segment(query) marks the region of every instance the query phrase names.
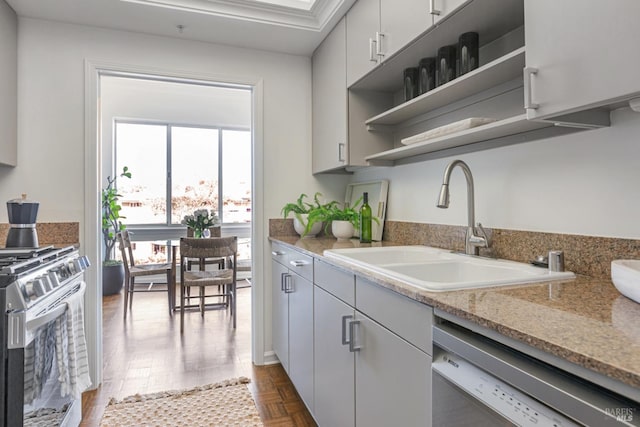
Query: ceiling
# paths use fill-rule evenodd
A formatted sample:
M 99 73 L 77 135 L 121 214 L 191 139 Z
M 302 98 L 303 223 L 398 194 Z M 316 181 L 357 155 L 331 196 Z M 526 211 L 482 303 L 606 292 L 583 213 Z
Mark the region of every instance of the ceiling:
M 193 40 L 309 56 L 326 35 L 356 0 L 56 0 L 52 1 L 32 0 L 6 0 L 19 16 L 42 19 Z

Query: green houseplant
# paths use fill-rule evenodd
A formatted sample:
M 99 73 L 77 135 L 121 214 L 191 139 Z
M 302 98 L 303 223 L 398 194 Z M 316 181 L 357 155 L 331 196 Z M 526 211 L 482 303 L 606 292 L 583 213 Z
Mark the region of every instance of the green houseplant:
M 345 203 L 341 206 L 337 201 L 333 201 L 326 204 L 317 209 L 314 209 L 308 216 L 307 229 L 320 222 L 324 222 L 325 226 L 325 233 L 328 233 L 330 225 L 333 235 L 339 240 L 346 240 L 351 238 L 355 234 L 355 230 L 359 230 L 360 215 L 359 208 L 362 202 L 362 196 L 355 201 L 353 207 Z M 378 219 L 374 217 L 373 220 L 379 223 Z
M 107 179 L 107 186 L 102 189 L 101 197 L 102 219 L 102 232 L 104 243 L 103 274 L 103 295 L 110 295 L 118 293 L 122 288 L 124 281 L 124 267 L 121 260 L 114 260 L 113 255 L 116 243 L 116 234 L 127 227 L 121 220 L 125 218 L 119 214 L 122 208 L 119 200 L 121 196 L 118 192 L 116 186 L 117 177 L 108 176 Z M 126 165 L 118 177 L 131 178 L 131 173 Z
M 299 196 L 296 202 L 288 203 L 282 208 L 282 213 L 285 219 L 291 214 L 293 214 L 294 223 L 294 227 L 297 233 L 303 237 L 308 236 L 314 236 L 321 231 L 322 227 L 321 220 L 319 224 L 316 220 L 311 227 L 307 227 L 308 221 L 308 216 L 319 210 L 323 210 L 324 206 L 320 201 L 321 193 L 316 192 L 313 198 L 313 204 L 304 201 L 307 195 L 303 193 Z

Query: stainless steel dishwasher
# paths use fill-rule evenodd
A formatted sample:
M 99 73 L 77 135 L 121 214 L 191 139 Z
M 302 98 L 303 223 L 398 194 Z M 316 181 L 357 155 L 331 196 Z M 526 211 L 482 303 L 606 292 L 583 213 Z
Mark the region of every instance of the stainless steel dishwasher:
M 640 426 L 640 404 L 490 339 L 446 321 L 433 327 L 433 427 L 548 426 L 563 427 L 570 426 Z

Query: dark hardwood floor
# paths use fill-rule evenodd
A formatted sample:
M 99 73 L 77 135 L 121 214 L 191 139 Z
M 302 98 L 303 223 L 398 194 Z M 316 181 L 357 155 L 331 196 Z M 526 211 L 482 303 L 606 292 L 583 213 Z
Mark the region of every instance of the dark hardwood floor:
M 179 312 L 170 318 L 166 310 L 166 293 L 135 293 L 133 311 L 123 320 L 123 294 L 105 297 L 103 301 L 103 328 L 104 378 L 100 389 L 83 393 L 83 427 L 98 426 L 110 397 L 122 398 L 134 394 L 180 389 L 221 381 L 232 377 L 245 376 L 251 378 L 250 388 L 265 426 L 316 426 L 281 365 L 254 366 L 251 361 L 251 288 L 240 288 L 238 292 L 238 321 L 236 331 L 231 327 L 228 312 L 224 310 L 207 311 L 203 319 L 198 312 L 187 313 L 185 319 L 185 333 L 181 336 Z

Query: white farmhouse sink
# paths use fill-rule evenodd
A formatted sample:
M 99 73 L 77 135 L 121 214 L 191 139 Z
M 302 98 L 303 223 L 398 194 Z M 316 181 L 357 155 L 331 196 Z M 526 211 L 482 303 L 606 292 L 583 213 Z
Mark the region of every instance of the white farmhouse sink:
M 325 250 L 324 255 L 353 265 L 369 269 L 383 275 L 429 291 L 446 291 L 493 286 L 510 285 L 568 279 L 576 277 L 572 272 L 551 272 L 546 269 L 527 264 L 505 260 L 484 258 L 454 253 L 446 250 L 424 246 L 398 246 L 394 247 L 358 248 Z

